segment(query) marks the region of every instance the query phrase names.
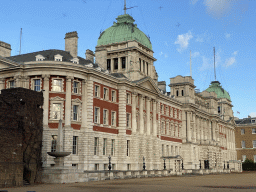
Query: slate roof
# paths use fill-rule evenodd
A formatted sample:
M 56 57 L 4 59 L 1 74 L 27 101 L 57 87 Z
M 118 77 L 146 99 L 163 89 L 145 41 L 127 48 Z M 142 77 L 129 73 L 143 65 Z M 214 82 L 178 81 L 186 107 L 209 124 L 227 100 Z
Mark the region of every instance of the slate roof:
M 111 76 L 118 78 L 126 78 L 127 80 L 127 77 L 121 73 L 110 73 Z
M 30 53 L 19 55 L 8 57 L 6 58 L 13 61 L 20 62 L 36 61 L 36 56 L 40 54 L 41 55 L 46 58 L 43 60 L 45 61 L 54 61 L 54 55 L 60 54 L 60 55 L 64 57 L 62 57 L 62 61 L 68 62 L 72 62 L 71 59 L 73 59 L 73 58 L 69 52 L 61 50 L 53 49 L 49 49 L 51 50 L 47 50 Z M 87 60 L 83 58 L 78 56 L 80 66 L 81 65 L 86 65 L 92 63 L 90 60 Z M 94 68 L 98 67 L 99 66 L 94 64 Z
M 252 122 L 251 121 L 252 119 L 256 120 L 255 116 L 254 118 L 246 118 L 235 120 L 236 124 L 239 124 L 237 125 L 242 124 L 251 124 Z

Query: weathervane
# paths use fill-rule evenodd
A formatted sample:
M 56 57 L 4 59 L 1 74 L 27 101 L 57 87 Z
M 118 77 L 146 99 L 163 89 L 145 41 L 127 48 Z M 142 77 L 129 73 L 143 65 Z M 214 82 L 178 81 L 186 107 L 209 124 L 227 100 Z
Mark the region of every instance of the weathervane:
M 132 7 L 126 8 L 126 0 L 124 0 L 124 14 L 126 14 L 126 10 L 129 9 L 131 9 L 135 7 L 139 7 L 138 6 L 134 6 Z

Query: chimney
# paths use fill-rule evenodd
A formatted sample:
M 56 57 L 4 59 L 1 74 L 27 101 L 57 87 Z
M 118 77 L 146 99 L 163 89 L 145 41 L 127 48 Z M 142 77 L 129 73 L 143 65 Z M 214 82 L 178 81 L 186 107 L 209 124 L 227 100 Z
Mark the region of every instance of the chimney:
M 164 81 L 159 81 L 158 84 L 158 88 L 164 91 L 165 93 L 166 91 L 166 82 Z
M 86 55 L 86 59 L 92 61 L 94 64 L 94 60 L 95 54 L 92 52 L 94 51 L 92 51 L 88 49 L 87 48 L 85 55 Z
M 5 57 L 10 57 L 11 55 L 11 45 L 7 43 L 0 41 L 0 56 Z
M 76 31 L 72 32 L 66 33 L 65 38 L 65 51 L 70 52 L 70 53 L 73 58 L 76 58 L 77 57 L 77 53 L 78 47 L 77 49 L 78 43 L 78 35 Z

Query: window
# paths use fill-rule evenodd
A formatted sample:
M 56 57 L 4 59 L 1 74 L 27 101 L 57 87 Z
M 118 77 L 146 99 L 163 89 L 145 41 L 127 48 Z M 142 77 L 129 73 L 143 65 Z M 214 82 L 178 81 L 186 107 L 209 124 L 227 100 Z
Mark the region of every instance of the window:
M 52 113 L 52 119 L 58 120 L 61 119 L 61 104 L 59 103 L 53 103 L 52 107 L 53 105 L 52 110 L 53 108 Z
M 179 92 L 180 91 L 176 90 L 176 96 L 179 96 Z
M 40 84 L 40 79 L 34 79 L 34 91 L 40 91 L 40 87 L 41 83 Z
M 254 118 L 253 120 L 252 118 L 251 123 L 255 123 L 256 121 Z
M 15 86 L 15 82 L 16 81 L 12 80 L 10 81 L 9 82 L 9 88 L 14 88 Z
M 111 124 L 112 126 L 116 126 L 116 112 L 114 111 L 112 111 L 111 117 L 112 115 L 111 120 Z
M 246 155 L 242 155 L 242 161 L 243 163 L 246 159 Z
M 131 122 L 130 124 L 131 118 L 130 119 L 131 115 L 130 113 L 129 113 L 127 113 L 127 128 L 130 128 L 131 126 Z
M 162 134 L 166 133 L 165 132 L 164 127 L 164 122 L 162 122 L 162 127 L 161 125 L 162 130 Z
M 111 97 L 112 95 L 111 100 L 112 102 L 116 102 L 116 91 L 112 91 L 112 93 Z
M 147 74 L 148 76 L 148 61 L 146 64 Z
M 104 170 L 108 170 L 108 164 L 104 164 Z
M 241 145 L 243 149 L 244 148 L 247 147 L 245 145 L 245 141 L 243 141 L 245 140 L 241 141 Z
M 130 140 L 127 140 L 127 156 L 130 156 Z
M 103 123 L 104 125 L 108 125 L 108 111 L 109 110 L 105 109 L 103 111 Z
M 252 134 L 256 134 L 256 129 L 254 128 L 252 128 Z
M 126 103 L 127 101 L 127 104 L 131 104 L 131 94 L 129 93 L 125 94 L 127 95 L 126 99 L 127 99 Z
M 77 151 L 78 147 L 77 149 L 78 145 L 78 137 L 77 136 L 73 136 L 73 149 L 72 154 L 77 154 L 78 150 Z
M 256 140 L 253 140 L 253 148 L 256 148 Z
M 175 155 L 178 155 L 178 148 L 179 147 L 175 146 Z
M 78 105 L 73 105 L 73 119 L 74 121 L 78 121 Z
M 115 170 L 116 169 L 116 165 L 114 164 L 112 164 L 112 170 Z
M 139 58 L 140 72 L 141 70 L 141 59 Z
M 108 89 L 106 88 L 104 88 L 103 95 L 103 97 L 105 100 L 109 100 L 108 93 Z
M 161 105 L 161 114 L 163 114 L 163 105 Z
M 103 140 L 103 155 L 106 155 L 107 151 L 106 153 L 107 143 L 107 139 L 105 137 Z
M 99 139 L 98 137 L 95 137 L 94 148 L 94 155 L 98 155 L 98 151 Z
M 78 169 L 77 168 L 77 164 L 72 164 L 72 168 Z
M 256 155 L 254 155 L 254 163 L 256 163 Z
M 245 133 L 245 129 L 241 129 L 241 135 L 244 135 Z
M 51 149 L 51 152 L 55 152 L 56 151 L 57 141 L 57 135 L 52 135 Z
M 107 70 L 111 70 L 111 59 L 107 59 Z
M 62 57 L 64 57 L 59 54 L 55 55 L 54 54 L 55 61 L 62 61 Z
M 145 61 L 143 59 L 143 73 L 145 73 Z
M 166 115 L 168 115 L 169 111 L 168 110 L 168 106 L 166 106 L 165 111 Z
M 127 170 L 130 170 L 130 166 L 132 165 L 128 164 L 127 165 Z
M 95 164 L 95 171 L 99 170 L 99 164 Z
M 114 156 L 115 154 L 115 140 L 113 138 L 111 141 L 111 156 Z M 114 167 L 113 168 L 114 170 Z
M 99 91 L 99 86 L 97 85 L 95 85 L 95 97 L 99 97 L 100 96 Z
M 114 70 L 118 70 L 118 58 L 114 58 Z
M 164 156 L 164 145 L 162 143 L 162 156 Z
M 62 79 L 53 79 L 52 91 L 61 92 L 62 90 Z
M 99 124 L 100 122 L 100 108 L 96 107 L 95 108 L 95 113 L 94 122 Z
M 218 107 L 218 113 L 222 112 L 221 111 L 221 109 L 219 105 Z
M 126 58 L 124 57 L 122 57 L 122 69 L 125 69 L 126 67 Z
M 75 81 L 74 80 L 73 87 L 73 91 L 74 93 L 78 93 L 79 87 L 79 82 Z
M 182 90 L 181 93 L 182 96 L 184 96 L 184 90 Z

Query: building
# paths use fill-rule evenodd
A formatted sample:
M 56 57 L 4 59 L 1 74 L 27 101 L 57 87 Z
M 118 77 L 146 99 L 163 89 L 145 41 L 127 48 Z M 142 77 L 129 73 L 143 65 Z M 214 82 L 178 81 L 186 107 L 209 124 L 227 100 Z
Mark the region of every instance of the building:
M 59 118 L 64 120 L 64 150 L 73 153 L 69 156 L 65 157 L 64 166 L 82 171 L 104 170 L 108 169 L 108 156 L 112 156 L 111 161 L 113 170 L 142 170 L 144 161 L 148 170 L 162 170 L 166 159 L 166 167 L 174 172 L 181 172 L 182 165 L 185 170 L 211 169 L 217 172 L 222 172 L 228 160 L 236 160 L 235 139 L 233 114 L 231 100 L 229 94 L 221 87 L 219 82 L 214 81 L 206 91 L 195 93 L 194 80 L 189 76 L 178 76 L 170 79 L 170 92 L 166 92 L 166 82 L 158 82 L 158 75 L 155 69 L 152 45 L 149 38 L 139 29 L 130 15 L 126 14 L 117 17 L 117 22 L 100 34 L 95 51 L 86 50 L 86 59 L 77 56 L 77 46 L 78 36 L 77 32 L 67 33 L 65 37 L 65 50 L 48 50 L 14 56 L 7 55 L 2 52 L 0 73 L 2 78 L 0 84 L 0 88 L 23 87 L 39 91 L 44 90 L 43 147 L 42 153 L 44 170 L 54 169 L 54 159 L 46 153 L 55 150 Z
M 256 161 L 256 117 L 252 117 L 248 116 L 248 118 L 238 119 L 238 118 L 235 120 L 236 124 L 236 128 L 235 135 L 236 141 L 237 159 L 242 161 L 243 162 L 244 162 L 246 158 L 254 161 L 255 163 Z

